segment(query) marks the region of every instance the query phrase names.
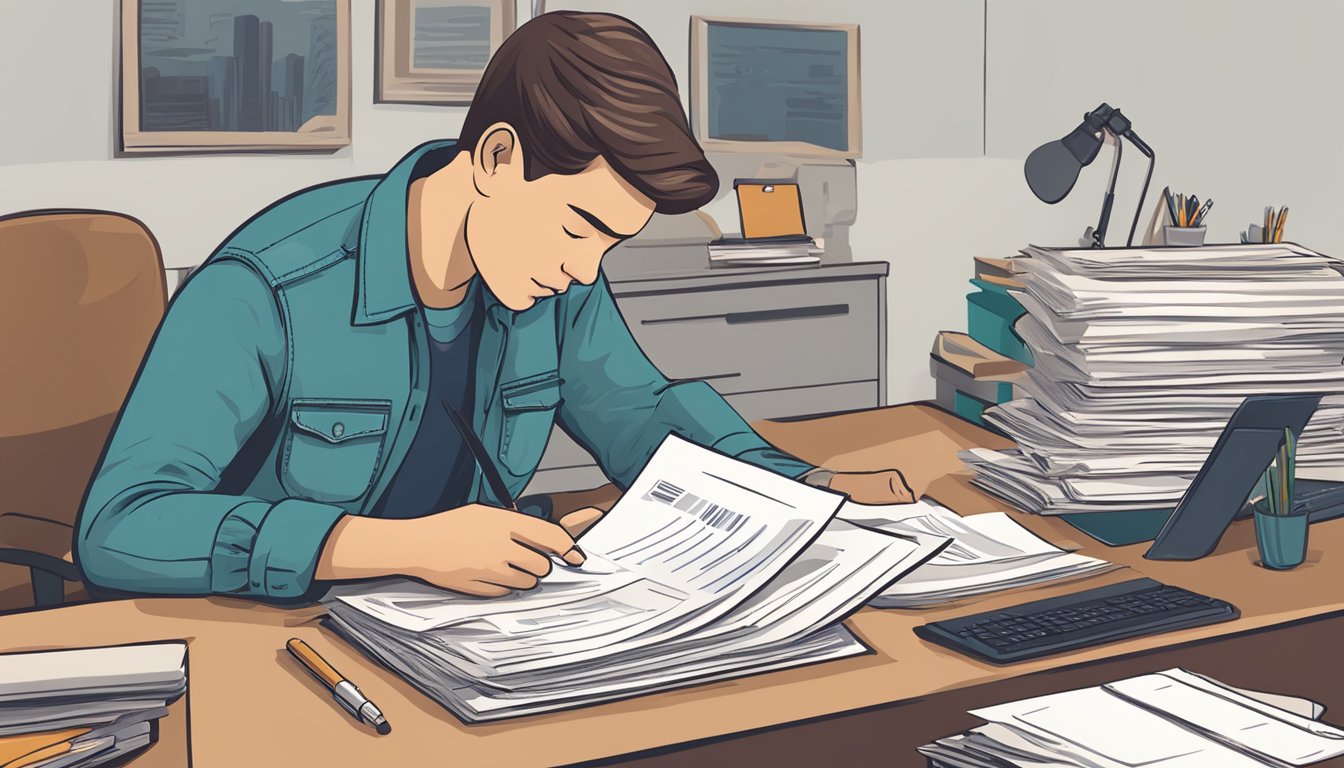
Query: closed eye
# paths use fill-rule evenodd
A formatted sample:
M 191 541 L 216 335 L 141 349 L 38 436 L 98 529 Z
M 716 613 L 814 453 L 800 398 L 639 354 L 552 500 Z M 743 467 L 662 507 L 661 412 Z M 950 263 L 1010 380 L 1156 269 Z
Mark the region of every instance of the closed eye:
M 584 239 L 583 236 L 574 233 L 570 231 L 565 227 L 562 226 L 562 230 L 572 239 Z

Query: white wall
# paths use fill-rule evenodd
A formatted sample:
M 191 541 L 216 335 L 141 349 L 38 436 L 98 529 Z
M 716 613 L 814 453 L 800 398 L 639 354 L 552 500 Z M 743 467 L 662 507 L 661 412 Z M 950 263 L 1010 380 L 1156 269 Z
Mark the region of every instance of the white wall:
M 936 330 L 965 328 L 965 295 L 974 255 L 1008 255 L 1027 243 L 1071 244 L 1097 216 L 1109 158 L 1086 170 L 1069 199 L 1054 207 L 1035 201 L 1022 178 L 1022 160 L 1037 144 L 1060 137 L 1102 100 L 1122 108 L 1159 156 L 1153 192 L 1166 185 L 1218 201 L 1209 220 L 1210 241 L 1230 241 L 1266 205 L 1290 205 L 1289 237 L 1324 252 L 1344 256 L 1344 232 L 1335 228 L 1334 208 L 1344 202 L 1344 146 L 1333 138 L 1344 126 L 1344 103 L 1337 94 L 1344 53 L 1336 39 L 1344 29 L 1344 2 L 1329 0 L 1134 0 L 1121 4 L 1091 0 L 631 0 L 551 1 L 548 6 L 621 12 L 647 28 L 685 84 L 689 14 L 860 23 L 865 155 L 858 163 L 859 209 L 851 240 L 856 260 L 890 260 L 890 397 L 895 402 L 932 396 L 925 359 Z M 463 109 L 372 104 L 373 0 L 353 0 L 354 146 L 331 155 L 112 159 L 115 4 L 106 0 L 48 0 L 0 5 L 0 213 L 49 206 L 109 208 L 138 216 L 158 235 L 169 265 L 195 264 L 238 224 L 266 203 L 303 186 L 333 178 L 385 171 L 406 150 L 423 140 L 456 134 Z M 1128 151 L 1108 242 L 1120 245 L 1128 229 L 1143 165 Z M 1170 66 L 1182 66 L 1182 86 L 1171 86 Z
M 456 136 L 466 108 L 373 104 L 374 0 L 352 0 L 352 145 L 335 153 L 303 155 L 233 154 L 168 157 L 114 157 L 115 72 L 114 40 L 118 32 L 118 3 L 107 0 L 51 0 L 0 2 L 0 70 L 5 73 L 0 90 L 0 213 L 47 207 L 100 208 L 140 217 L 159 240 L 168 267 L 199 264 L 236 226 L 267 204 L 300 188 L 332 179 L 384 172 L 410 148 L 429 139 Z

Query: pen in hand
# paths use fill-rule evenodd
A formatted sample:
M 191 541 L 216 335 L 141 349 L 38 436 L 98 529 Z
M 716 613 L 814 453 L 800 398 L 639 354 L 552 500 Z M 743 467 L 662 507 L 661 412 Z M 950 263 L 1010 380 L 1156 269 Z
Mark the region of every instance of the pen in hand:
M 286 642 L 286 648 L 298 661 L 331 690 L 337 702 L 359 720 L 374 725 L 379 735 L 387 735 L 392 728 L 377 706 L 361 693 L 357 687 L 337 671 L 305 642 L 297 638 L 292 638 Z

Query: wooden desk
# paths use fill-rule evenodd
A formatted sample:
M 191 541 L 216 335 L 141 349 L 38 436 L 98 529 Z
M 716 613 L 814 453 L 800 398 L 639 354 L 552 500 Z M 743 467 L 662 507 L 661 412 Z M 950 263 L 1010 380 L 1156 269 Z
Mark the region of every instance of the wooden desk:
M 145 599 L 81 605 L 0 618 L 0 647 L 11 650 L 185 638 L 190 645 L 190 740 L 194 767 L 246 764 L 380 765 L 423 764 L 429 759 L 461 766 L 557 765 L 666 750 L 659 764 L 836 765 L 854 764 L 923 765 L 910 746 L 971 724 L 952 710 L 1093 681 L 1112 667 L 1076 666 L 1126 656 L 1115 669 L 1146 671 L 1179 662 L 1238 683 L 1318 696 L 1340 707 L 1344 665 L 1315 662 L 1342 638 L 1343 621 L 1331 619 L 1273 632 L 1285 641 L 1256 645 L 1234 639 L 1146 655 L 1158 649 L 1308 620 L 1344 611 L 1344 523 L 1314 525 L 1307 563 L 1292 572 L 1270 572 L 1255 566 L 1254 534 L 1249 524 L 1236 523 L 1212 556 L 1192 563 L 1144 562 L 1142 545 L 1114 550 L 1082 539 L 1060 521 L 1017 515 L 1026 526 L 1055 541 L 1078 541 L 1083 550 L 1132 567 L 1079 582 L 1003 593 L 985 599 L 923 611 L 863 610 L 848 623 L 876 652 L 871 655 L 564 712 L 470 727 L 315 624 L 313 609 L 286 611 L 235 599 Z M 968 659 L 919 640 L 911 629 L 926 622 L 1135 577 L 1142 574 L 1232 601 L 1243 613 L 1235 622 L 1168 633 L 1001 668 Z M 1004 508 L 972 488 L 954 452 L 962 447 L 1006 445 L 1002 439 L 927 406 L 903 406 L 800 422 L 757 425 L 770 441 L 810 461 L 842 469 L 901 466 L 914 486 L 964 514 Z M 385 738 L 357 725 L 289 658 L 282 645 L 290 635 L 307 639 L 383 708 L 394 728 Z M 144 754 L 145 764 L 179 765 L 161 743 Z M 1212 668 L 1198 663 L 1214 647 L 1230 648 Z M 706 744 L 707 740 L 756 730 L 756 735 Z M 688 743 L 701 745 L 690 752 L 665 749 Z M 1286 669 L 1280 660 L 1297 665 L 1279 678 L 1269 673 Z

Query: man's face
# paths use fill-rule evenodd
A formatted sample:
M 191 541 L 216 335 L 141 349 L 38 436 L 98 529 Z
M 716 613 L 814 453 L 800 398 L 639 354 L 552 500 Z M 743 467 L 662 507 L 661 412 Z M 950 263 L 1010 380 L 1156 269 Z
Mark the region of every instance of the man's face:
M 520 162 L 501 163 L 485 185 L 477 184 L 480 194 L 473 203 L 466 224 L 466 241 L 479 274 L 499 300 L 513 311 L 524 311 L 540 299 L 563 293 L 573 281 L 589 285 L 597 279 L 601 258 L 614 245 L 640 231 L 649 220 L 656 204 L 628 184 L 600 157 L 579 174 L 548 174 L 530 182 L 524 179 Z

